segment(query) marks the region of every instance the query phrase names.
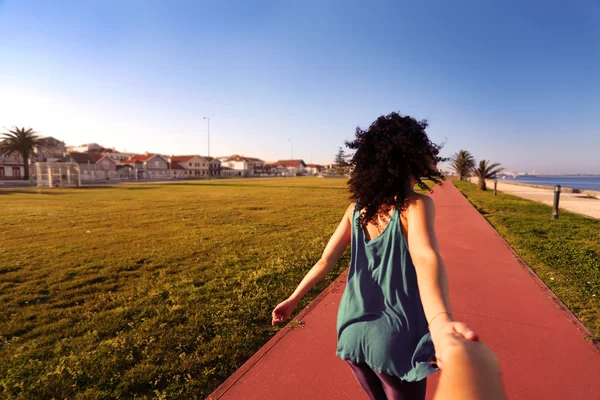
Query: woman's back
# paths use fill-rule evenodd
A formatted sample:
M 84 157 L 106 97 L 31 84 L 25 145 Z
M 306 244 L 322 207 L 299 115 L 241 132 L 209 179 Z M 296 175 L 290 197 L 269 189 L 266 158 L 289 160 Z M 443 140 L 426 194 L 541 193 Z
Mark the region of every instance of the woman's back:
M 416 381 L 422 379 L 437 369 L 429 364 L 435 356 L 418 290 L 416 272 L 409 252 L 398 209 L 394 208 L 385 227 L 379 230 L 373 226 L 363 227 L 359 220 L 360 208 L 357 201 L 352 219 L 352 259 L 346 289 L 342 298 L 338 315 L 338 345 L 337 354 L 343 359 L 367 364 L 376 371 L 399 377 L 407 381 Z M 374 239 L 368 240 L 367 235 Z

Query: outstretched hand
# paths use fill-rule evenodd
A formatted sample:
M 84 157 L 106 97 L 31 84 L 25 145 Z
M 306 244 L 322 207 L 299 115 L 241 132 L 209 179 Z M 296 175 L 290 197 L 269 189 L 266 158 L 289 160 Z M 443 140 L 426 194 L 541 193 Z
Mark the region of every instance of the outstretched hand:
M 297 303 L 289 299 L 287 299 L 282 302 L 278 304 L 275 308 L 272 313 L 272 326 L 274 326 L 278 323 L 285 321 L 293 312 L 297 304 Z

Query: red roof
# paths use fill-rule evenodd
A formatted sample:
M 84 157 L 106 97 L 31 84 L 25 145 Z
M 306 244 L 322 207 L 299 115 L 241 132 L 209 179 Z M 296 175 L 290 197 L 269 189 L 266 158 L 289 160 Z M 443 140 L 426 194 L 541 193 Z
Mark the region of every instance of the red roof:
M 251 157 L 246 157 L 235 154 L 233 155 L 228 157 L 227 156 L 225 161 L 234 161 L 259 162 L 263 162 L 263 160 L 257 158 Z
M 325 168 L 321 165 L 315 164 L 307 164 L 306 166 L 309 168 Z
M 120 164 L 124 164 L 139 163 L 143 163 L 143 161 L 132 158 L 125 160 L 120 163 Z
M 147 153 L 145 154 L 137 154 L 131 157 L 128 161 L 130 160 L 135 161 L 139 161 L 143 162 L 157 155 L 158 154 L 151 153 Z
M 183 155 L 179 156 L 174 156 L 170 157 L 173 162 L 187 162 L 194 157 L 196 157 L 196 155 Z
M 76 163 L 81 164 L 94 163 L 97 161 L 90 154 L 86 153 L 85 153 L 71 152 L 73 153 L 68 153 L 68 155 L 62 159 L 60 160 L 63 161 L 68 162 L 68 161 L 72 160 Z
M 278 160 L 277 163 L 282 165 L 285 167 L 295 167 L 299 165 L 299 164 L 303 164 L 306 165 L 303 160 Z
M 168 168 L 171 169 L 179 169 L 183 170 L 186 169 L 177 162 L 172 162 L 174 163 L 168 163 Z
M 91 159 L 92 159 L 97 162 L 98 161 L 106 156 L 106 154 L 102 153 L 88 153 Z M 115 161 L 109 158 L 111 157 L 108 157 L 106 158 L 113 161 Z
M 158 154 L 154 153 L 148 153 L 144 154 L 137 154 L 133 156 L 132 156 L 127 160 L 121 162 L 121 164 L 130 164 L 135 162 L 138 163 L 142 163 L 156 156 L 160 157 L 164 159 L 164 157 L 162 157 Z

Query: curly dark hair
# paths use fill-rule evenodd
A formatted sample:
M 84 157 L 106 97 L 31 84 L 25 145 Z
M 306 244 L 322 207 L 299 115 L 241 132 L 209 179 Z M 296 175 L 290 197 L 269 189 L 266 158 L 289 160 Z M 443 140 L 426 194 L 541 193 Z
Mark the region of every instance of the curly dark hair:
M 360 215 L 359 222 L 365 226 L 370 222 L 376 223 L 379 212 L 387 213 L 394 205 L 399 211 L 407 208 L 406 199 L 412 188 L 409 183 L 412 176 L 418 186 L 426 191 L 431 189 L 422 181 L 426 179 L 440 185 L 444 177 L 435 167 L 438 162 L 447 160 L 438 156 L 440 147 L 430 141 L 425 131 L 428 125 L 426 120 L 418 121 L 411 117 L 392 112 L 388 115 L 378 117 L 366 131 L 357 127 L 355 140 L 345 142 L 346 146 L 355 151 L 350 163 L 353 168 L 348 184 L 351 194 L 350 199 L 358 201 L 358 208 L 366 211 Z

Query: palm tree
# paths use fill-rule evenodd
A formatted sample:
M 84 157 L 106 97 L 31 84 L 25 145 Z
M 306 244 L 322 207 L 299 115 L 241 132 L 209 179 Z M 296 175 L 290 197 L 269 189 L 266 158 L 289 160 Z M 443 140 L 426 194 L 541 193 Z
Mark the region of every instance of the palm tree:
M 22 128 L 13 127 L 13 129 L 2 135 L 4 136 L 0 142 L 0 155 L 4 155 L 12 153 L 19 153 L 23 159 L 24 165 L 24 180 L 29 180 L 29 162 L 30 156 L 34 151 L 37 148 L 41 147 L 40 138 L 35 134 L 37 133 L 30 128 L 26 129 Z
M 459 152 L 454 154 L 451 158 L 452 163 L 451 166 L 452 168 L 458 176 L 460 181 L 464 179 L 464 178 L 468 177 L 470 173 L 475 166 L 475 160 L 469 151 L 461 149 Z
M 481 160 L 478 167 L 473 169 L 473 173 L 478 179 L 478 190 L 487 191 L 486 183 L 486 179 L 494 179 L 496 174 L 503 171 L 503 168 L 499 168 L 500 164 L 498 163 L 494 163 L 490 165 L 488 160 Z

